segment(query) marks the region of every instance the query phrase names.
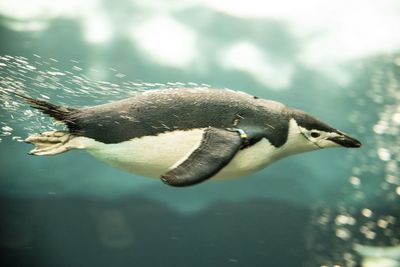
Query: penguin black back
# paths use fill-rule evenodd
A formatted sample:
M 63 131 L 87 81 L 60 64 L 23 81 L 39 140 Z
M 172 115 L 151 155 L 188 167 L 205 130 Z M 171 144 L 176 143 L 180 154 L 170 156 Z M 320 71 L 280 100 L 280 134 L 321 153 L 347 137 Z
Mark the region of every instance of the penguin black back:
M 260 132 L 268 133 L 270 125 L 274 125 L 275 134 L 268 137 L 273 145 L 280 146 L 286 141 L 288 122 L 288 117 L 282 117 L 287 107 L 279 103 L 256 98 L 252 96 L 239 92 L 224 90 L 185 88 L 176 89 L 156 90 L 140 94 L 127 99 L 87 108 L 78 109 L 72 116 L 73 123 L 69 125 L 70 132 L 75 135 L 88 137 L 104 143 L 117 143 L 144 136 L 157 135 L 161 133 L 178 130 L 187 130 L 207 127 L 226 128 L 239 126 L 251 132 L 256 127 L 264 127 Z M 275 131 L 282 131 L 284 135 L 277 135 Z

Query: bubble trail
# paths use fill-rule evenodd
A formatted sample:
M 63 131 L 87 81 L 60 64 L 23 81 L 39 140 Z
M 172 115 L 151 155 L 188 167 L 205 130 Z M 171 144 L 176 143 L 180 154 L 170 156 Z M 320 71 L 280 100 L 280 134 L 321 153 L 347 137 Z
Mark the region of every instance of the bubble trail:
M 392 55 L 369 60 L 363 63 L 366 67 L 360 75 L 371 77 L 367 88 L 361 88 L 354 93 L 354 103 L 358 103 L 358 110 L 348 118 L 357 126 L 360 135 L 364 134 L 367 139 L 365 143 L 365 153 L 354 155 L 350 153 L 349 159 L 352 163 L 353 167 L 343 187 L 338 194 L 336 203 L 320 203 L 315 205 L 307 234 L 309 255 L 309 262 L 307 266 L 333 266 L 337 265 L 342 267 L 373 266 L 379 262 L 389 261 L 397 263 L 389 266 L 400 266 L 400 137 L 400 73 L 399 56 Z M 372 261 L 365 252 L 367 247 L 371 252 L 382 251 L 397 251 L 398 259 L 394 260 L 382 254 Z
M 33 53 L 32 58 L 6 55 L 0 56 L 0 137 L 8 136 L 10 140 L 20 141 L 20 135 L 26 135 L 42 131 L 59 129 L 63 125 L 58 125 L 53 121 L 36 110 L 32 110 L 29 106 L 20 99 L 15 97 L 15 93 L 65 106 L 80 107 L 105 103 L 129 97 L 148 90 L 199 86 L 195 83 L 169 82 L 165 84 L 161 83 L 130 81 L 124 73 L 114 68 L 109 68 L 109 75 L 110 81 L 98 80 L 90 77 L 96 70 L 92 68 L 86 68 L 77 60 L 72 59 L 67 62 L 62 62 L 53 58 L 47 59 Z M 210 87 L 202 83 L 201 87 Z M 9 131 L 9 127 L 17 130 Z M 1 138 L 0 143 L 6 139 Z

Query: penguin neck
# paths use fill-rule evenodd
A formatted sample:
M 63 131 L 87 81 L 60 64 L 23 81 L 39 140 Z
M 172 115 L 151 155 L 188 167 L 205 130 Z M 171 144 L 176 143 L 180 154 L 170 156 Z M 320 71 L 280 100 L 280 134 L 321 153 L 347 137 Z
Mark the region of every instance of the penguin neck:
M 295 154 L 306 152 L 319 149 L 316 145 L 309 141 L 302 133 L 295 119 L 291 118 L 289 121 L 289 126 L 287 140 L 282 146 L 276 149 L 276 160 L 288 156 Z

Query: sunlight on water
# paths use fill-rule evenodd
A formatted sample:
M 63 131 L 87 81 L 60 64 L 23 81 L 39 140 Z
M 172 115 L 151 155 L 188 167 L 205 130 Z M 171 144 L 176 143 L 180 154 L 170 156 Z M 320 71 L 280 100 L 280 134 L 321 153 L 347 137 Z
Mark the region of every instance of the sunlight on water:
M 357 93 L 356 100 L 361 109 L 376 110 L 377 117 L 375 122 L 370 120 L 364 112 L 358 111 L 351 116 L 351 120 L 358 125 L 358 131 L 362 133 L 371 132 L 375 133 L 372 137 L 365 141 L 365 154 L 356 156 L 354 160 L 352 173 L 348 180 L 348 184 L 339 192 L 344 197 L 336 203 L 336 208 L 329 208 L 325 205 L 315 205 L 311 224 L 309 229 L 308 246 L 311 253 L 310 266 L 335 266 L 352 267 L 359 266 L 356 262 L 361 262 L 363 267 L 377 267 L 400 266 L 400 170 L 399 166 L 400 162 L 400 125 L 399 121 L 400 101 L 400 68 L 397 57 L 394 61 L 392 56 L 382 59 L 372 60 L 365 71 L 371 72 L 371 87 Z M 376 163 L 371 165 L 371 161 Z
M 122 99 L 147 90 L 183 87 L 210 87 L 206 84 L 171 82 L 165 83 L 137 82 L 127 81 L 126 75 L 112 68 L 107 69 L 113 74 L 115 82 L 97 80 L 91 77 L 96 75 L 97 69 L 87 69 L 78 61 L 71 59 L 67 69 L 64 61 L 62 67 L 58 60 L 51 58 L 45 59 L 38 55 L 33 55 L 32 59 L 20 56 L 0 56 L 0 105 L 2 110 L 0 114 L 0 143 L 5 137 L 9 137 L 13 140 L 22 141 L 20 136 L 14 134 L 14 128 L 22 128 L 26 134 L 60 129 L 61 125 L 38 111 L 31 108 L 13 93 L 25 95 L 59 105 L 77 107 L 100 104 Z

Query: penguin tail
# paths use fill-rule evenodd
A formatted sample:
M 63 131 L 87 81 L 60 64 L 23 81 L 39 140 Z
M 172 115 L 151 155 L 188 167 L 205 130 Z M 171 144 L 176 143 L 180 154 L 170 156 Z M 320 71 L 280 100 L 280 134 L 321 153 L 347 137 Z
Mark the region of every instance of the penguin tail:
M 55 105 L 45 101 L 36 99 L 17 93 L 13 92 L 13 94 L 22 99 L 26 102 L 32 107 L 41 111 L 41 112 L 50 116 L 56 120 L 65 123 L 68 127 L 72 124 L 73 124 L 72 118 L 72 114 L 73 114 L 78 110 L 76 109 L 71 108 Z

